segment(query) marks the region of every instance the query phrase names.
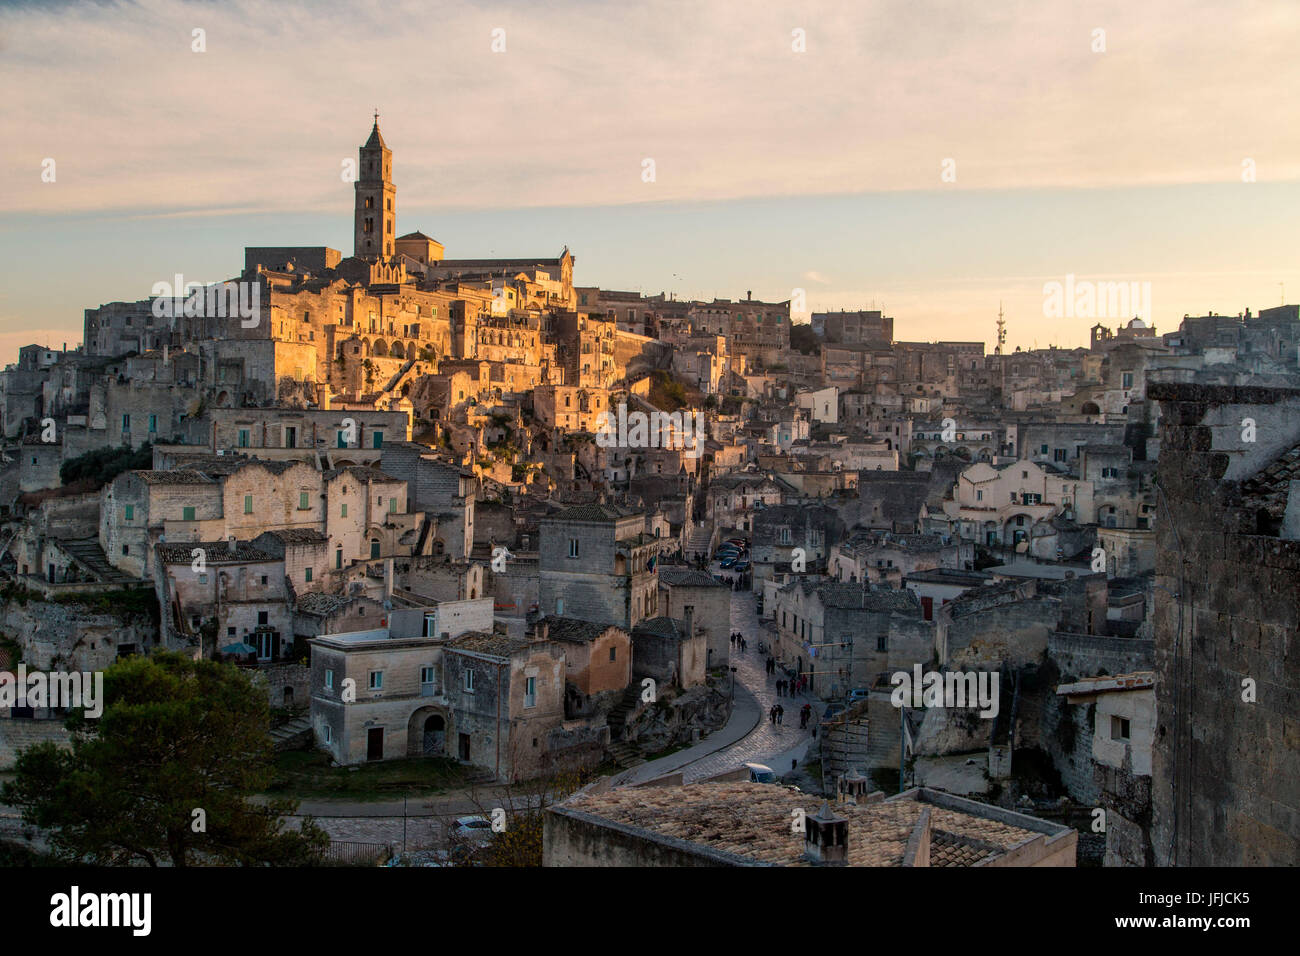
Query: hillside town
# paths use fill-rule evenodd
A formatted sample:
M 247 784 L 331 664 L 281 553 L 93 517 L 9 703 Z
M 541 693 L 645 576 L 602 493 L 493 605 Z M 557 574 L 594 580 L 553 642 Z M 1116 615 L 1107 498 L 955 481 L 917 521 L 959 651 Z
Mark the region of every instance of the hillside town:
M 81 344 L 27 345 L 0 375 L 0 568 L 4 669 L 93 672 L 163 651 L 237 666 L 265 696 L 278 751 L 321 754 L 336 771 L 395 761 L 444 761 L 481 788 L 580 778 L 546 810 L 543 865 L 1125 866 L 1294 864 L 1300 857 L 1300 710 L 1294 654 L 1300 567 L 1300 305 L 1250 306 L 1233 315 L 1151 315 L 1128 282 L 1088 286 L 1088 302 L 1105 303 L 1087 348 L 1008 348 L 1007 329 L 1023 319 L 994 310 L 969 341 L 913 341 L 907 314 L 809 310 L 803 288 L 770 302 L 739 288 L 731 298 L 695 301 L 581 284 L 581 252 L 557 242 L 537 256 L 483 259 L 428 223 L 398 224 L 400 166 L 375 120 L 357 154 L 352 249 L 250 245 L 217 282 L 164 275 L 138 299 L 86 307 Z M 34 742 L 67 740 L 66 707 L 20 700 L 0 710 L 0 765 Z

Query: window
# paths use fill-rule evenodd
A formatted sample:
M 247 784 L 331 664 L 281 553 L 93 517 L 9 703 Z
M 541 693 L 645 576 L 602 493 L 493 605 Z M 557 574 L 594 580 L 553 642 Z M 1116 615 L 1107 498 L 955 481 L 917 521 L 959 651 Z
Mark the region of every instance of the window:
M 465 693 L 474 693 L 474 671 L 470 669 L 466 669 L 463 673 L 463 688 Z
M 193 506 L 183 507 L 183 521 L 195 521 L 196 510 Z
M 382 447 L 383 439 L 383 431 L 376 430 L 372 432 L 373 449 L 378 449 Z
M 304 491 L 305 492 L 300 492 L 299 501 L 299 510 L 308 510 L 310 506 L 309 503 L 309 493 Z
M 877 637 L 877 652 L 887 652 L 887 636 L 882 635 Z
M 122 430 L 127 432 L 130 428 L 130 414 L 123 414 L 122 419 Z
M 383 689 L 383 670 L 369 672 L 369 689 L 375 691 L 379 691 Z
M 1122 375 L 1122 389 L 1131 389 L 1133 385 L 1133 372 L 1124 372 Z
M 325 724 L 323 728 L 323 739 L 326 744 L 332 743 L 332 729 L 329 724 Z
M 336 432 L 337 440 L 336 448 L 347 448 L 348 446 L 346 438 L 346 433 L 341 430 Z
M 525 681 L 525 700 L 524 707 L 529 708 L 536 706 L 536 677 L 527 677 Z
M 389 498 L 389 507 L 388 509 L 389 513 L 396 513 L 398 501 L 396 497 Z
M 157 430 L 157 414 L 150 414 L 148 421 L 148 429 L 150 433 L 155 433 Z
M 612 645 L 609 649 L 609 662 L 616 662 L 616 652 L 617 648 Z
M 579 558 L 579 539 L 575 538 L 569 538 L 568 558 Z
M 260 632 L 256 634 L 257 648 L 257 656 L 259 660 L 267 661 L 272 660 L 275 634 L 271 632 Z
M 983 490 L 976 490 L 976 501 L 983 501 Z
M 249 446 L 250 434 L 249 429 L 240 429 L 238 432 L 238 436 L 237 441 L 238 447 L 245 448 Z
M 1111 736 L 1113 740 L 1122 740 L 1126 741 L 1130 739 L 1130 723 L 1129 719 L 1119 717 L 1112 714 L 1111 721 Z
M 246 495 L 244 498 L 244 514 L 253 514 L 253 495 Z
M 328 690 L 333 689 L 334 683 L 334 672 L 331 668 L 324 671 L 324 687 Z
M 205 574 L 199 574 L 199 584 L 208 584 L 208 576 Z
M 377 559 L 381 557 L 381 546 L 379 540 L 371 540 L 370 545 L 370 555 L 371 559 Z
M 335 565 L 336 569 L 341 569 L 343 564 L 343 556 L 341 546 L 336 551 L 336 558 Z
M 345 518 L 348 516 L 348 505 L 344 502 L 341 506 L 341 512 L 340 517 Z
M 555 612 L 557 616 L 562 616 L 564 612 L 564 603 L 563 598 L 556 598 L 556 610 Z
M 1040 450 L 1040 454 L 1045 455 L 1049 452 L 1049 446 L 1046 444 L 1042 444 Z
M 124 521 L 133 521 L 134 511 L 133 505 L 126 505 L 124 508 Z
M 310 584 L 313 580 L 313 568 L 309 567 L 305 569 L 305 582 Z
M 258 626 L 265 626 L 269 624 L 268 615 L 267 611 L 258 612 Z M 263 583 L 265 583 L 265 579 L 263 579 Z
M 122 555 L 127 556 L 129 553 L 129 545 L 122 545 Z

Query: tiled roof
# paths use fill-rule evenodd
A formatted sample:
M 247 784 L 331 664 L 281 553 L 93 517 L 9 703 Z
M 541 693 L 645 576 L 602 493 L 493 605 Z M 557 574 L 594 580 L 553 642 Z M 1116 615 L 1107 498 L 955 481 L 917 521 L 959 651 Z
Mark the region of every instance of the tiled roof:
M 529 646 L 528 641 L 494 633 L 470 631 L 455 638 L 450 642 L 449 649 L 465 651 L 498 657 L 507 658 Z
M 150 485 L 211 484 L 212 479 L 198 471 L 188 469 L 168 470 L 147 470 L 133 472 L 140 480 Z
M 549 516 L 542 520 L 551 521 L 612 522 L 620 519 L 642 514 L 643 512 L 617 505 L 592 503 L 576 505 Z
M 1242 486 L 1243 497 L 1251 501 L 1257 509 L 1263 509 L 1277 519 L 1285 515 L 1289 493 L 1290 481 L 1300 479 L 1300 444 L 1289 450 L 1255 475 L 1245 481 Z
M 636 624 L 633 629 L 634 634 L 643 633 L 680 640 L 685 640 L 687 636 L 680 622 L 667 616 L 660 616 L 644 620 Z
M 618 625 L 607 623 L 596 623 L 573 618 L 550 615 L 543 620 L 547 626 L 547 638 L 575 643 L 585 643 L 593 641 L 606 631 Z
M 685 587 L 712 587 L 721 588 L 725 586 L 706 572 L 695 569 L 660 565 L 658 573 L 660 582 L 670 586 Z
M 260 562 L 270 562 L 278 559 L 246 542 L 237 542 L 233 553 L 227 541 L 212 541 L 175 544 L 159 544 L 156 550 L 163 564 L 191 564 L 193 560 L 192 552 L 196 549 L 202 550 L 205 563 L 216 564 Z
M 279 529 L 266 532 L 274 536 L 286 544 L 316 544 L 325 542 L 329 539 L 321 532 L 315 529 L 301 528 L 293 528 L 289 529 Z
M 626 788 L 580 794 L 561 806 L 615 822 L 769 864 L 788 866 L 809 865 L 804 856 L 805 835 L 791 832 L 792 810 L 803 809 L 809 817 L 815 814 L 823 799 L 796 789 L 769 784 L 733 783 L 664 787 Z M 848 820 L 848 866 L 901 866 L 911 835 L 924 810 L 930 810 L 931 866 L 968 866 L 997 856 L 1042 834 L 978 814 L 978 804 L 970 803 L 974 812 L 960 812 L 904 796 L 898 799 L 860 805 L 836 804 L 832 810 Z

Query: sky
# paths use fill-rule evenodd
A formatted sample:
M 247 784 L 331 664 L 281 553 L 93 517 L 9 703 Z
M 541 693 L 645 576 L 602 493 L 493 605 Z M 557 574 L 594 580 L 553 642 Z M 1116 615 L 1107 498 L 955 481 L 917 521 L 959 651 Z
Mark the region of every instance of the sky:
M 1300 197 L 1300 127 L 1293 120 L 1300 80 L 1300 3 L 1279 2 L 812 2 L 472 3 L 194 2 L 147 0 L 137 3 L 0 3 L 0 322 L 0 361 L 13 361 L 21 344 L 77 345 L 87 306 L 143 298 L 161 280 L 219 281 L 239 272 L 244 245 L 327 245 L 351 253 L 352 187 L 341 171 L 368 135 L 374 109 L 394 160 L 399 234 L 418 229 L 444 242 L 448 257 L 553 257 L 566 245 L 575 253 L 577 284 L 703 298 L 786 300 L 801 289 L 810 310 L 884 308 L 901 340 L 992 340 L 1001 303 L 1011 347 L 1080 346 L 1096 320 L 1113 326 L 1128 316 L 1051 316 L 1044 305 L 1047 282 L 1149 282 L 1152 323 L 1169 332 L 1185 314 L 1230 313 L 1300 300 L 1292 222 Z

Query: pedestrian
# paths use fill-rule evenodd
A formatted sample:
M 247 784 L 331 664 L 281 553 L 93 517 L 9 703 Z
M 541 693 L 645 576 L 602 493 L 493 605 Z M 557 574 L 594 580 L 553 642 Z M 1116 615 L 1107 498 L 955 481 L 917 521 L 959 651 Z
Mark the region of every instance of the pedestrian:
M 784 709 L 782 705 L 778 704 L 776 707 L 776 719 L 777 724 L 782 724 L 783 718 Z
M 798 764 L 797 758 L 792 758 L 792 762 L 791 773 L 796 772 Z
M 769 711 L 769 719 L 771 724 L 775 725 L 776 721 L 776 707 L 774 704 Z
M 817 726 L 814 722 L 812 729 L 812 739 L 816 741 L 817 733 Z

